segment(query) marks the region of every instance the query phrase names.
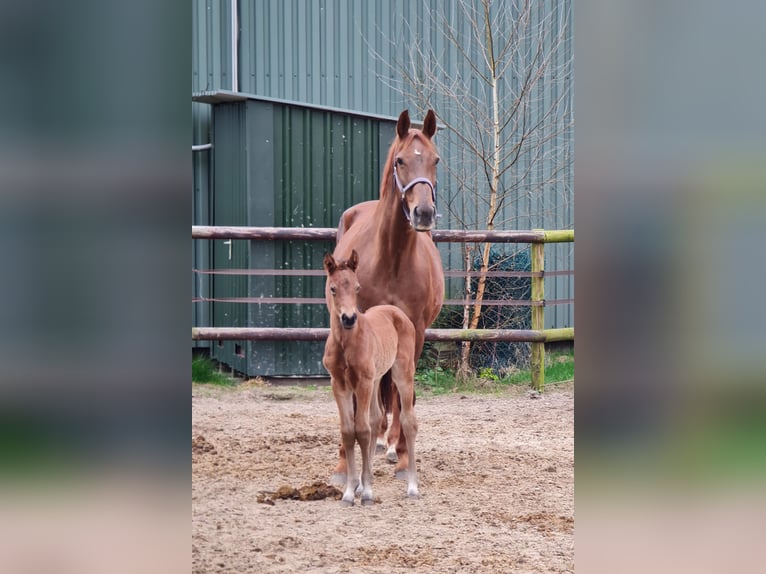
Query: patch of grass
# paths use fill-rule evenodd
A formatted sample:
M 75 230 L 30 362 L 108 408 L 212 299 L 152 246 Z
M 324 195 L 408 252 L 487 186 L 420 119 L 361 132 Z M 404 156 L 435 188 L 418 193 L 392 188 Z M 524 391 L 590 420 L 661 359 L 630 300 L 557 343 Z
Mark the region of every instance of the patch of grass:
M 415 384 L 417 389 L 435 394 L 444 394 L 458 390 L 459 384 L 453 371 L 444 370 L 439 366 L 419 371 L 415 374 Z
M 571 351 L 562 353 L 546 353 L 545 364 L 545 376 L 544 380 L 546 385 L 566 382 L 574 379 L 574 353 Z M 530 383 L 531 379 L 531 373 L 530 369 L 525 369 L 517 371 L 502 378 L 500 383 L 509 384 L 519 384 Z
M 559 383 L 574 380 L 574 352 L 567 353 L 559 353 L 546 355 L 545 376 L 545 384 Z
M 472 377 L 465 381 L 458 381 L 455 372 L 435 367 L 417 371 L 415 378 L 416 388 L 423 392 L 438 394 L 444 394 L 454 392 L 475 392 L 479 393 L 496 392 L 511 385 L 529 385 L 531 381 L 530 369 L 517 370 L 509 374 L 500 375 L 490 368 L 483 368 Z M 569 351 L 564 353 L 546 353 L 545 380 L 546 385 L 566 382 L 574 379 L 574 353 Z
M 199 356 L 192 359 L 192 382 L 197 383 L 211 384 L 229 386 L 234 385 L 236 381 L 232 377 L 220 372 L 213 361 L 206 357 Z

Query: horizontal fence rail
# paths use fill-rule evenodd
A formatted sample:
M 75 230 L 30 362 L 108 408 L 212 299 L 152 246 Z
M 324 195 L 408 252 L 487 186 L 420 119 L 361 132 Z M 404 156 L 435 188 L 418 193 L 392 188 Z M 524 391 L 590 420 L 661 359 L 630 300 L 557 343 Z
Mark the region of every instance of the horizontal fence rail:
M 535 342 L 540 343 L 572 340 L 574 336 L 574 328 L 563 328 L 559 329 L 531 330 L 499 329 L 425 329 L 425 341 L 485 341 L 508 342 Z M 209 328 L 192 328 L 192 340 L 235 340 L 322 341 L 326 340 L 330 333 L 330 328 L 237 328 L 231 327 Z
M 574 242 L 574 230 L 535 230 L 517 231 L 433 230 L 431 234 L 434 242 L 462 242 L 525 243 L 532 244 L 531 272 L 504 271 L 472 272 L 445 271 L 445 276 L 529 277 L 532 281 L 532 296 L 530 301 L 482 300 L 481 305 L 528 306 L 532 308 L 532 329 L 426 329 L 425 336 L 426 341 L 471 341 L 532 342 L 531 376 L 533 387 L 542 391 L 544 380 L 544 343 L 574 340 L 574 328 L 544 329 L 544 306 L 573 303 L 573 299 L 546 301 L 544 297 L 544 276 L 573 275 L 573 270 L 544 272 L 544 243 Z M 236 227 L 216 226 L 192 226 L 192 239 L 234 239 L 264 241 L 335 241 L 337 228 Z M 274 328 L 192 327 L 192 340 L 324 341 L 329 336 L 330 328 Z M 262 304 L 325 304 L 324 298 L 233 297 L 225 298 L 197 297 L 192 302 L 216 302 Z M 203 270 L 193 269 L 196 274 L 223 275 L 324 276 L 324 270 L 299 270 L 237 269 Z M 443 301 L 445 305 L 471 305 L 477 303 L 470 299 L 450 299 Z
M 261 240 L 320 240 L 335 241 L 337 228 L 314 228 L 256 227 L 192 226 L 192 239 L 238 239 Z M 431 234 L 434 242 L 460 242 L 527 243 L 547 243 L 574 242 L 574 230 L 491 231 L 457 230 L 432 230 Z

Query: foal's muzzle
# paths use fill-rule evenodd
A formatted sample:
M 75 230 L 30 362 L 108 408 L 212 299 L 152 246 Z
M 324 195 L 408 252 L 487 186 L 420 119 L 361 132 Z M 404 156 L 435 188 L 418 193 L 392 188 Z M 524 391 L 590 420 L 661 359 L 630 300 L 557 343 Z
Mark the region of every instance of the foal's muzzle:
M 351 315 L 348 315 L 344 313 L 341 316 L 341 323 L 344 328 L 349 329 L 355 325 L 357 317 L 355 313 Z

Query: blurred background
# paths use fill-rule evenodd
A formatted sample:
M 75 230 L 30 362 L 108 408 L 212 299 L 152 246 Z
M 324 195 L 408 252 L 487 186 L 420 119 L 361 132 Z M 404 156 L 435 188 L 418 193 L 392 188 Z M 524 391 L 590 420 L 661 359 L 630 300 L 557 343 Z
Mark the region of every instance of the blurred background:
M 757 2 L 578 2 L 575 11 L 575 212 L 578 291 L 575 319 L 577 330 L 576 452 L 577 572 L 714 572 L 757 567 L 756 518 L 763 510 L 766 469 L 766 329 L 766 308 L 761 295 L 766 277 L 766 136 L 764 38 L 759 30 L 766 8 Z
M 168 572 L 189 570 L 189 480 L 188 301 L 178 295 L 186 293 L 188 273 L 190 160 L 189 89 L 190 7 L 184 3 L 74 1 L 64 3 L 0 1 L 0 70 L 3 80 L 0 96 L 0 350 L 0 569 L 4 572 Z

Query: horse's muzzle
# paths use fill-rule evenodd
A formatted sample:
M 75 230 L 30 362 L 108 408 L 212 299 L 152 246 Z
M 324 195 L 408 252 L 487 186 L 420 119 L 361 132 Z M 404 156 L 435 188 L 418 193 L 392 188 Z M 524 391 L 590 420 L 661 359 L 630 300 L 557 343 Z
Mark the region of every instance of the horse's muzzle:
M 341 316 L 341 323 L 344 328 L 348 329 L 353 328 L 356 322 L 357 316 L 356 314 L 348 315 L 344 313 Z
M 411 213 L 411 221 L 413 228 L 417 231 L 429 231 L 434 228 L 436 220 L 436 212 L 435 207 L 429 206 L 425 207 L 417 206 L 416 204 Z

